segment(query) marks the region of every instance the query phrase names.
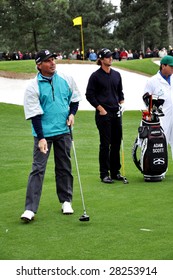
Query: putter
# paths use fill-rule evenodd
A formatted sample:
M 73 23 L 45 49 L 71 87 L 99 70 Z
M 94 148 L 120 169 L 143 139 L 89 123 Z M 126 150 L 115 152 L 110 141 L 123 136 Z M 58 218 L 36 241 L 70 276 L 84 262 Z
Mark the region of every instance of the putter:
M 76 153 L 73 137 L 71 126 L 69 126 L 70 132 L 72 143 L 73 150 L 74 156 L 76 167 L 78 178 L 79 185 L 80 189 L 80 191 L 82 202 L 84 212 L 83 215 L 80 216 L 79 221 L 84 222 L 89 221 L 90 219 L 86 212 L 86 210 L 85 205 L 83 192 L 82 187 L 80 176 L 78 165 L 78 163 Z
M 126 177 L 125 176 L 125 169 L 124 164 L 125 166 L 124 161 L 124 146 L 123 135 L 123 131 L 122 134 L 121 144 L 122 158 L 122 168 L 123 182 L 124 184 L 128 184 L 129 183 Z M 121 111 L 121 118 L 123 114 Z

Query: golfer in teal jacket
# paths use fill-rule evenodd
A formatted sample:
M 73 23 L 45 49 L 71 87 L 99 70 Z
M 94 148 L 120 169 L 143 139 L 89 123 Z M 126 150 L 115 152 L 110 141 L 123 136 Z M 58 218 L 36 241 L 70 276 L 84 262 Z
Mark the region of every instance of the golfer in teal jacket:
M 73 177 L 71 173 L 71 160 L 70 155 L 71 143 L 71 139 L 69 131 L 69 126 L 73 126 L 74 122 L 74 117 L 78 109 L 79 101 L 81 100 L 81 96 L 73 78 L 56 72 L 55 54 L 50 53 L 48 50 L 41 50 L 36 57 L 36 64 L 39 72 L 35 78 L 30 83 L 25 91 L 24 102 L 25 119 L 31 120 L 32 126 L 32 133 L 34 137 L 34 146 L 32 170 L 31 171 L 28 180 L 25 205 L 25 210 L 21 217 L 21 219 L 28 222 L 34 219 L 34 217 L 37 212 L 41 195 L 46 166 L 52 145 L 54 150 L 55 173 L 56 189 L 59 201 L 62 203 L 62 210 L 63 214 L 73 214 L 72 204 L 73 188 Z

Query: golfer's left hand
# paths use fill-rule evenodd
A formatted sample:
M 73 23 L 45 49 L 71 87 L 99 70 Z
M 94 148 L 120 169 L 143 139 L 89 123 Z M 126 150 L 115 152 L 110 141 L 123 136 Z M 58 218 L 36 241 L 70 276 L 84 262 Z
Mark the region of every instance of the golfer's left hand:
M 67 125 L 72 127 L 74 124 L 74 115 L 72 114 L 70 114 L 67 120 Z
M 124 102 L 119 104 L 120 110 L 122 113 L 125 111 L 125 106 Z
M 42 138 L 44 139 L 39 140 L 38 146 L 40 150 L 40 152 L 44 153 L 45 155 L 47 153 L 48 149 L 48 147 L 46 139 Z

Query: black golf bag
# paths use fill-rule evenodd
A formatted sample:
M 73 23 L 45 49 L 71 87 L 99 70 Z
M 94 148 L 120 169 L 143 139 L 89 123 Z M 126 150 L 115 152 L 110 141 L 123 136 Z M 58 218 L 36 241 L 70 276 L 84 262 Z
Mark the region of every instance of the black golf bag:
M 150 99 L 150 103 L 146 105 L 149 105 L 149 110 L 143 111 L 142 114 L 142 119 L 140 127 L 138 129 L 138 135 L 136 139 L 132 150 L 132 154 L 133 160 L 137 168 L 140 170 L 144 177 L 144 180 L 148 182 L 156 182 L 160 181 L 164 178 L 167 169 L 168 161 L 167 147 L 166 138 L 164 132 L 160 124 L 159 116 L 163 116 L 163 114 L 159 104 L 162 101 L 152 103 Z M 152 99 L 152 97 L 147 95 L 147 98 Z M 143 98 L 146 103 L 145 95 Z

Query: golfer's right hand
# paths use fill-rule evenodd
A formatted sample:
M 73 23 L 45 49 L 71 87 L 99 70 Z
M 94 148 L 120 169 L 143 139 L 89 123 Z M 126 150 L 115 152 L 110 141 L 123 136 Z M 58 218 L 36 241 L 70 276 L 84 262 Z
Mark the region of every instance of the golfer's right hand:
M 98 110 L 100 115 L 106 115 L 107 113 L 107 111 L 100 105 L 98 105 L 96 109 Z
M 46 139 L 42 138 L 44 139 L 39 140 L 38 146 L 40 150 L 40 152 L 44 153 L 45 155 L 47 153 L 48 149 L 47 143 Z

